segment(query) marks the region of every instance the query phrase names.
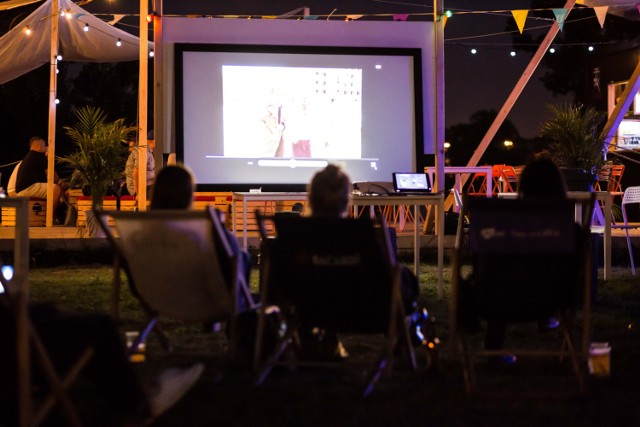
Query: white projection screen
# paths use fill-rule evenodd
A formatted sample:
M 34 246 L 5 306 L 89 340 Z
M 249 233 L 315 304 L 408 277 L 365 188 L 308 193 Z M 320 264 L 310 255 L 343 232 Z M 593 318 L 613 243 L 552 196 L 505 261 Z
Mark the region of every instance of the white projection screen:
M 175 86 L 175 149 L 178 159 L 195 173 L 199 191 L 245 191 L 258 187 L 265 191 L 302 191 L 316 171 L 331 163 L 341 164 L 353 181 L 391 181 L 392 172 L 421 170 L 425 151 L 425 123 L 423 73 L 425 69 L 423 49 L 416 47 L 373 46 L 304 44 L 304 37 L 282 44 L 278 37 L 261 37 L 261 44 L 196 42 L 187 39 L 173 44 L 173 75 Z M 214 36 L 208 41 L 219 41 Z

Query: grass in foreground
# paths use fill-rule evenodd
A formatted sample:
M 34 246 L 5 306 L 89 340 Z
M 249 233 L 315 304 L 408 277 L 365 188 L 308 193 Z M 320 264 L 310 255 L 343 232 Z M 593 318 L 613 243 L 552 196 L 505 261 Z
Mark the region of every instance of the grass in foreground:
M 424 268 L 421 274 L 421 302 L 438 321 L 438 331 L 442 344 L 437 369 L 413 373 L 400 358 L 392 378 L 381 381 L 369 400 L 356 396 L 364 367 L 355 356 L 339 369 L 302 369 L 292 372 L 282 369 L 275 370 L 262 387 L 251 385 L 251 373 L 247 368 L 224 369 L 220 359 L 225 342 L 222 336 L 203 333 L 201 327 L 166 321 L 162 324 L 180 355 L 170 357 L 160 349 L 156 339 L 152 335 L 147 350 L 147 360 L 141 370 L 152 370 L 159 366 L 197 358 L 207 363 L 207 373 L 184 400 L 159 421 L 156 425 L 232 425 L 236 426 L 297 425 L 379 426 L 428 425 L 464 426 L 505 425 L 513 426 L 640 425 L 640 363 L 640 280 L 628 273 L 628 269 L 614 269 L 614 279 L 600 283 L 598 300 L 593 309 L 592 341 L 608 341 L 613 349 L 611 356 L 611 377 L 606 379 L 590 378 L 590 392 L 586 397 L 544 395 L 533 397 L 520 393 L 538 387 L 548 390 L 571 388 L 573 379 L 568 369 L 559 369 L 555 363 L 541 365 L 523 360 L 510 372 L 489 372 L 479 366 L 483 388 L 494 390 L 508 390 L 507 394 L 497 398 L 464 396 L 459 363 L 449 351 L 447 312 L 450 270 L 446 270 L 444 298 L 436 296 L 434 268 Z M 33 269 L 30 274 L 32 302 L 51 301 L 64 310 L 79 312 L 94 311 L 109 312 L 112 272 L 109 266 Z M 143 320 L 141 312 L 127 288 L 122 286 L 119 327 L 122 332 L 138 329 Z M 374 349 L 375 339 L 345 337 L 345 343 L 354 356 Z M 513 332 L 509 339 L 527 339 Z M 105 425 L 93 416 L 91 425 Z

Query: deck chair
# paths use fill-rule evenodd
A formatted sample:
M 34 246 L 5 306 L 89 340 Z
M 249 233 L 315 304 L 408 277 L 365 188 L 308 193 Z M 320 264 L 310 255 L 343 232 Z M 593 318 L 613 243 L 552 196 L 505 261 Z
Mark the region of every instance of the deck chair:
M 588 225 L 578 226 L 575 222 L 575 201 L 565 200 L 492 199 L 466 197 L 463 212 L 470 212 L 468 245 L 464 248 L 459 234 L 453 262 L 453 282 L 450 311 L 452 330 L 452 343 L 457 342 L 461 347 L 466 391 L 471 394 L 475 387 L 474 357 L 491 356 L 506 354 L 535 357 L 568 356 L 581 391 L 585 388 L 584 368 L 590 318 L 589 242 Z M 560 320 L 561 344 L 552 348 L 507 348 L 500 350 L 473 349 L 468 336 L 479 326 L 473 324 L 474 316 L 490 321 L 498 321 L 510 324 L 536 322 L 554 315 Z M 582 343 L 576 342 L 573 332 L 575 312 L 579 305 L 583 306 L 583 327 Z M 585 207 L 593 206 L 593 196 Z M 584 217 L 590 219 L 590 211 Z
M 260 311 L 254 362 L 257 372 L 256 384 L 262 384 L 275 364 L 281 361 L 283 355 L 289 354 L 295 364 L 304 362 L 298 357 L 302 349 L 298 330 L 301 325 L 318 327 L 340 334 L 380 334 L 385 336 L 384 343 L 367 377 L 363 395 L 369 395 L 376 381 L 384 374 L 389 374 L 396 351 L 402 344 L 414 370 L 416 366 L 414 353 L 408 334 L 400 292 L 400 270 L 391 256 L 391 246 L 386 228 L 376 229 L 371 219 L 364 217 L 359 219 L 296 217 L 274 217 L 276 237 L 269 240 L 262 259 L 265 264 L 262 273 L 265 277 L 261 284 L 261 307 L 277 305 L 288 327 L 269 356 L 262 358 L 262 349 L 265 338 L 265 310 Z M 260 222 L 264 224 L 265 218 L 259 217 Z
M 623 224 L 617 223 L 611 225 L 611 229 L 621 229 L 625 231 L 632 274 L 635 275 L 636 271 L 631 241 L 629 233 L 629 229 L 636 229 L 640 228 L 640 223 L 629 223 L 627 213 L 627 206 L 631 204 L 636 204 L 640 205 L 640 186 L 632 186 L 625 189 L 621 205 L 623 220 Z
M 68 391 L 94 352 L 90 347 L 83 351 L 64 373 L 57 371 L 39 335 L 33 326 L 28 312 L 29 283 L 28 279 L 29 259 L 29 249 L 28 226 L 29 219 L 27 198 L 13 198 L 11 199 L 0 199 L 0 205 L 14 207 L 16 211 L 16 231 L 14 249 L 14 262 L 15 274 L 10 279 L 0 273 L 0 304 L 4 305 L 13 318 L 11 322 L 15 328 L 15 341 L 16 351 L 14 360 L 18 366 L 4 366 L 2 369 L 15 373 L 15 377 L 11 377 L 12 382 L 15 378 L 16 388 L 14 397 L 9 397 L 10 401 L 16 401 L 16 417 L 15 424 L 24 427 L 41 425 L 46 419 L 48 414 L 57 404 L 60 408 L 66 424 L 70 426 L 81 426 L 81 421 L 68 395 Z M 48 389 L 45 395 L 37 399 L 34 398 L 31 371 L 35 367 L 39 368 L 44 380 L 44 386 Z M 2 414 L 4 419 L 12 417 L 8 414 Z
M 203 211 L 149 211 L 139 212 L 117 211 L 94 211 L 99 223 L 127 275 L 130 288 L 147 314 L 148 322 L 141 330 L 138 337 L 128 350 L 133 355 L 152 330 L 156 331 L 164 348 L 171 352 L 171 346 L 158 325 L 159 316 L 164 316 L 180 321 L 207 324 L 229 321 L 229 355 L 234 356 L 236 347 L 236 323 L 240 300 L 237 287 L 237 259 L 225 237 L 219 217 L 212 206 Z M 114 221 L 114 229 L 108 226 L 109 217 Z

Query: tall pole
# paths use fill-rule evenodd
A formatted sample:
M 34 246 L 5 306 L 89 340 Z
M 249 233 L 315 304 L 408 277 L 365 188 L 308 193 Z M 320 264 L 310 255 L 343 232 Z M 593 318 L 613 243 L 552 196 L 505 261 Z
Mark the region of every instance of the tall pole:
M 153 0 L 153 10 L 154 14 L 153 25 L 153 35 L 154 48 L 153 71 L 154 80 L 153 95 L 154 109 L 153 122 L 154 136 L 156 143 L 156 151 L 159 150 L 160 158 L 163 153 L 172 151 L 170 146 L 165 138 L 164 113 L 164 94 L 162 82 L 164 73 L 163 66 L 163 4 L 162 0 Z
M 140 4 L 139 65 L 139 86 L 138 113 L 139 117 L 138 122 L 139 131 L 138 158 L 138 180 L 137 199 L 138 209 L 142 211 L 146 210 L 147 194 L 146 190 L 147 174 L 146 166 L 147 164 L 147 119 L 148 97 L 148 24 L 147 20 L 148 12 L 148 0 L 140 0 Z
M 56 119 L 57 69 L 59 18 L 59 4 L 58 0 L 51 0 L 50 19 L 51 23 L 50 32 L 50 77 L 49 100 L 48 144 L 47 176 L 46 227 L 52 227 L 53 223 L 54 186 L 55 174 L 55 141 Z

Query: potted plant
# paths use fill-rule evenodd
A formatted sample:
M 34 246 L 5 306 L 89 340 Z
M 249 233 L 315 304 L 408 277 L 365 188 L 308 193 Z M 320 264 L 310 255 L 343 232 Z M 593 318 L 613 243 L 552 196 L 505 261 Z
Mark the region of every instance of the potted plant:
M 605 154 L 607 150 L 607 145 L 599 135 L 599 129 L 604 120 L 605 116 L 591 107 L 585 108 L 567 103 L 566 105 L 548 105 L 551 116 L 542 126 L 540 132 L 541 136 L 549 141 L 547 152 L 552 159 L 563 171 L 569 190 L 580 191 L 590 191 L 598 173 L 605 164 Z
M 128 146 L 127 141 L 132 134 L 137 131 L 136 127 L 124 125 L 124 119 L 118 119 L 112 122 L 107 121 L 106 113 L 102 109 L 91 106 L 86 106 L 81 108 L 76 112 L 77 122 L 74 126 L 64 126 L 66 133 L 77 146 L 77 150 L 66 156 L 59 157 L 60 161 L 70 167 L 73 171 L 71 184 L 89 185 L 92 202 L 92 210 L 102 209 L 105 195 L 116 179 L 124 175 L 124 166 L 128 153 Z

